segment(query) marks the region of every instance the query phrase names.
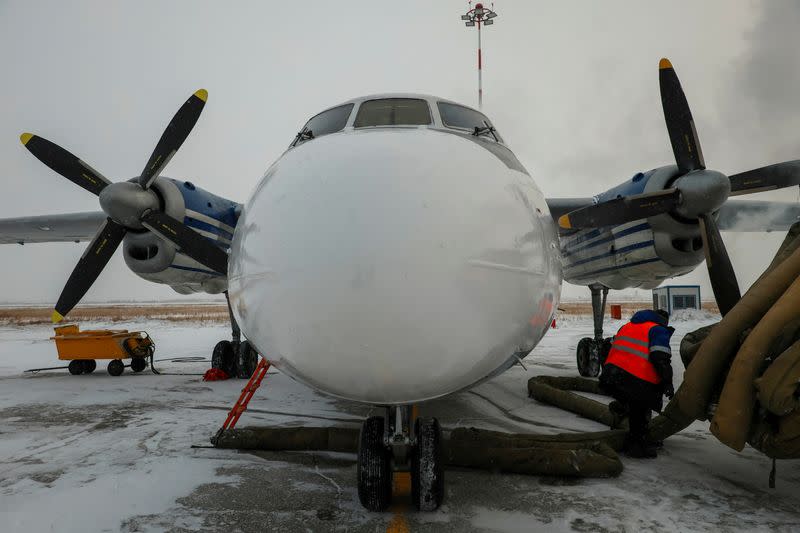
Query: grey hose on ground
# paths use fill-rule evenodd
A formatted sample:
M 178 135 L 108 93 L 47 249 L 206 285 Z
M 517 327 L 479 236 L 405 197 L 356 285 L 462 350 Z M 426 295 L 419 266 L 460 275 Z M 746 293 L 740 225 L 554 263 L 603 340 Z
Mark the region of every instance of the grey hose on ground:
M 623 466 L 614 450 L 622 447 L 625 431 L 607 431 L 594 433 L 545 435 L 511 434 L 472 428 L 455 428 L 444 441 L 444 460 L 447 465 L 492 470 L 531 475 L 549 475 L 575 477 L 614 477 L 622 472 Z M 251 427 L 224 431 L 213 443 L 216 447 L 232 449 L 286 451 L 329 451 L 356 453 L 358 448 L 359 428 L 325 427 L 303 427 L 287 428 Z
M 606 404 L 575 394 L 570 391 L 577 391 L 598 394 L 604 394 L 599 387 L 599 383 L 595 380 L 579 377 L 536 376 L 528 380 L 528 392 L 530 397 L 547 404 L 554 405 L 560 408 L 590 419 L 612 428 L 618 428 L 623 427 L 623 417 L 611 412 Z

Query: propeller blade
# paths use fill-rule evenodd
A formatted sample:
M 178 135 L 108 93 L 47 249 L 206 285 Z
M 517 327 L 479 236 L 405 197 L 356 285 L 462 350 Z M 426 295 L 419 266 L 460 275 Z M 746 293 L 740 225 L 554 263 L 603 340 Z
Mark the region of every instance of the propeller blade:
M 699 222 L 709 276 L 714 294 L 721 314 L 725 316 L 736 304 L 742 298 L 735 273 L 716 222 L 711 214 L 704 214 L 699 216 Z
M 141 219 L 141 223 L 147 228 L 166 240 L 173 242 L 180 248 L 181 252 L 187 255 L 196 261 L 221 274 L 227 275 L 227 267 L 228 257 L 227 253 L 207 239 L 177 220 L 162 212 L 151 211 Z
M 72 272 L 59 298 L 52 316 L 53 323 L 60 322 L 67 313 L 78 303 L 95 281 L 118 247 L 127 231 L 125 227 L 108 218 L 96 235 Z
M 153 182 L 181 146 L 197 122 L 209 95 L 205 89 L 200 89 L 193 94 L 180 108 L 167 126 L 139 178 L 139 183 L 144 189 L 148 189 Z
M 662 58 L 659 64 L 659 78 L 662 104 L 666 123 L 676 162 L 681 172 L 686 173 L 693 170 L 704 169 L 705 165 L 699 141 L 690 109 L 679 80 L 672 65 L 668 59 Z
M 70 152 L 46 139 L 29 133 L 23 133 L 20 137 L 22 144 L 38 159 L 54 171 L 90 192 L 97 195 L 112 182 Z
M 730 176 L 731 188 L 730 196 L 753 193 L 798 185 L 800 185 L 800 160 L 795 160 L 775 164 L 751 170 Z
M 679 190 L 674 188 L 656 192 L 618 198 L 576 210 L 561 216 L 558 220 L 559 226 L 564 229 L 577 229 L 615 225 L 646 218 L 670 211 L 680 204 L 681 195 Z

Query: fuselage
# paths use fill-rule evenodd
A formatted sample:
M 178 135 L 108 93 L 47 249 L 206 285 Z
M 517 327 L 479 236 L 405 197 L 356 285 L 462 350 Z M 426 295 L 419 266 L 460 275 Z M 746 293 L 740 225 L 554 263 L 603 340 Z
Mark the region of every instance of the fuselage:
M 381 95 L 353 100 L 313 117 L 286 153 L 269 168 L 243 209 L 234 234 L 229 265 L 229 289 L 234 313 L 248 339 L 276 366 L 293 377 L 333 396 L 375 404 L 407 404 L 435 398 L 469 387 L 508 368 L 530 352 L 547 330 L 560 296 L 561 269 L 556 228 L 539 188 L 496 132 L 471 127 L 490 128 L 490 122 L 476 111 L 435 97 L 410 95 Z

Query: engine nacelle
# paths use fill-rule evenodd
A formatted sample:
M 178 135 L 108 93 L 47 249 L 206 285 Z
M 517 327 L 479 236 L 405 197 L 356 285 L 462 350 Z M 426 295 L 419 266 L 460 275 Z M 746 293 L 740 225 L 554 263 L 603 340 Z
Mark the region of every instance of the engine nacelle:
M 703 244 L 699 225 L 696 219 L 687 219 L 668 213 L 650 217 L 648 221 L 653 230 L 656 253 L 667 264 L 676 267 L 697 267 L 704 259 Z M 671 187 L 680 174 L 677 166 L 671 165 L 655 169 L 647 182 L 644 192 L 654 192 Z
M 146 230 L 138 232 L 128 231 L 123 243 L 123 256 L 127 266 L 137 275 L 148 281 L 170 285 L 176 292 L 183 294 L 202 292 L 216 294 L 227 290 L 227 277 L 217 273 L 179 252 L 175 245 Z M 227 250 L 230 246 L 241 205 L 203 190 L 188 182 L 159 177 L 151 186 L 159 197 L 161 208 L 165 213 L 189 226 L 203 236 Z
M 561 245 L 565 277 L 567 281 L 579 284 L 599 283 L 612 289 L 622 289 L 636 287 L 647 289 L 657 286 L 664 280 L 690 272 L 705 259 L 699 225 L 696 220 L 686 219 L 672 213 L 667 213 L 620 225 L 579 231 L 561 237 Z M 671 187 L 680 174 L 676 166 L 671 165 L 636 174 L 632 179 L 597 196 L 596 202 L 603 202 L 622 197 L 663 190 Z

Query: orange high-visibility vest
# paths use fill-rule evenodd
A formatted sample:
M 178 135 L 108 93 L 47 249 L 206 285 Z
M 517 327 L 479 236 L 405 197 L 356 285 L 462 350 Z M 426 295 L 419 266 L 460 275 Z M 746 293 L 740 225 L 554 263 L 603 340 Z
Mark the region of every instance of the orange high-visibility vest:
M 628 323 L 622 327 L 614 338 L 610 352 L 606 360 L 606 364 L 612 364 L 643 380 L 657 385 L 662 380 L 649 359 L 649 332 L 651 328 L 658 325 L 654 322 L 634 323 Z

